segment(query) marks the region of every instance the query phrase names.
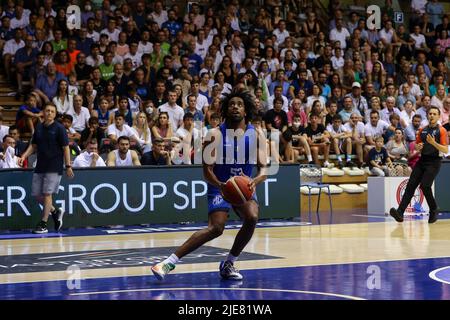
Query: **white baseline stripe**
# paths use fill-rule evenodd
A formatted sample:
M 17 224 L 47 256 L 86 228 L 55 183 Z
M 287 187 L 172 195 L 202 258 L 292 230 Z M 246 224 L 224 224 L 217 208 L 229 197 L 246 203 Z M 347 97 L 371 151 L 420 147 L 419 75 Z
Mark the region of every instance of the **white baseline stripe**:
M 225 291 L 223 290 L 232 291 L 253 291 L 276 292 L 282 292 L 295 293 L 306 294 L 321 295 L 333 297 L 343 298 L 353 300 L 366 300 L 363 298 L 348 295 L 344 295 L 332 293 L 323 292 L 305 291 L 299 290 L 277 289 L 251 288 L 157 288 L 153 289 L 147 288 L 145 289 L 134 289 L 124 290 L 102 291 L 94 292 L 78 293 L 70 294 L 70 296 L 78 296 L 89 295 L 106 294 L 136 292 L 166 291 L 180 291 L 193 290 L 206 291 L 210 290 Z

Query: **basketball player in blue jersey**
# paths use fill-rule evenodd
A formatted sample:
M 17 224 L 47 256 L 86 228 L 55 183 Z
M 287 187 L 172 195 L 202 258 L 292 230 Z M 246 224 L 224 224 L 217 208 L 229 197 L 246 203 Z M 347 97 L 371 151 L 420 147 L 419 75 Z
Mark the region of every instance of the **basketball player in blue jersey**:
M 438 211 L 438 206 L 433 195 L 431 187 L 435 178 L 439 172 L 441 165 L 442 156 L 448 152 L 448 148 L 447 133 L 446 129 L 439 125 L 438 121 L 440 117 L 440 109 L 432 105 L 428 111 L 428 117 L 429 125 L 418 130 L 416 141 L 416 150 L 421 151 L 421 156 L 414 168 L 411 174 L 404 194 L 398 209 L 390 208 L 390 215 L 398 222 L 403 222 L 403 214 L 411 200 L 417 187 L 420 185 L 429 207 L 429 217 L 428 222 L 433 223 L 437 221 Z
M 222 189 L 229 178 L 238 175 L 244 175 L 251 177 L 253 169 L 257 166 L 257 175 L 250 180 L 249 187 L 255 192 L 255 187 L 266 179 L 266 139 L 262 131 L 256 131 L 250 122 L 256 110 L 253 99 L 248 92 L 234 91 L 223 100 L 221 109 L 224 123 L 217 128 L 210 130 L 203 149 L 203 173 L 208 185 L 208 227 L 195 233 L 168 258 L 152 267 L 151 270 L 158 280 L 163 280 L 166 275 L 175 268 L 176 263 L 183 257 L 192 252 L 204 244 L 222 235 L 228 216 L 229 209 L 233 209 L 243 222 L 242 226 L 237 235 L 233 245 L 226 260 L 220 263 L 220 275 L 223 279 L 240 280 L 244 278 L 235 267 L 234 263 L 252 237 L 258 220 L 259 208 L 255 193 L 252 199 L 238 207 L 233 206 L 222 197 Z M 245 154 L 245 161 L 241 161 L 242 156 L 238 147 L 243 145 L 248 152 L 253 147 L 257 147 L 255 159 L 251 160 L 249 154 Z M 206 160 L 208 147 L 211 151 L 212 161 Z M 231 153 L 234 161 L 229 161 L 230 152 L 225 149 L 232 147 Z M 212 144 L 216 144 L 217 148 L 211 148 Z M 229 135 L 230 131 L 234 132 L 233 137 Z

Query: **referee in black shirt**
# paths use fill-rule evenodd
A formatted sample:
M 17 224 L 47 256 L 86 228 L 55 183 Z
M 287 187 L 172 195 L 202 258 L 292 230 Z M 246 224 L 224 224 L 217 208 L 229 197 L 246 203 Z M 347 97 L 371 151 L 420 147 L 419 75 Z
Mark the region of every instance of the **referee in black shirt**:
M 403 214 L 411 200 L 417 187 L 420 185 L 429 207 L 429 218 L 428 222 L 432 223 L 436 222 L 438 213 L 438 207 L 432 192 L 431 186 L 440 169 L 442 156 L 448 152 L 448 148 L 447 133 L 446 129 L 439 125 L 438 121 L 440 117 L 440 109 L 432 105 L 428 111 L 428 117 L 429 125 L 418 130 L 416 141 L 416 150 L 421 151 L 421 156 L 414 168 L 411 174 L 404 194 L 398 209 L 390 208 L 390 215 L 398 222 L 403 222 Z

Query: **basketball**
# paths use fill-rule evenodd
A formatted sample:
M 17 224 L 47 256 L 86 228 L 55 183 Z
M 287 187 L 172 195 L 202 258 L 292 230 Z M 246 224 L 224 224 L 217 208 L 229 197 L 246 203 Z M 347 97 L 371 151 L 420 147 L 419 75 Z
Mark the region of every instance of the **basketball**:
M 233 205 L 238 206 L 242 205 L 246 202 L 252 198 L 253 193 L 251 189 L 250 189 L 248 185 L 251 181 L 249 177 L 245 176 L 234 176 L 227 180 L 226 184 L 222 191 L 225 200 Z

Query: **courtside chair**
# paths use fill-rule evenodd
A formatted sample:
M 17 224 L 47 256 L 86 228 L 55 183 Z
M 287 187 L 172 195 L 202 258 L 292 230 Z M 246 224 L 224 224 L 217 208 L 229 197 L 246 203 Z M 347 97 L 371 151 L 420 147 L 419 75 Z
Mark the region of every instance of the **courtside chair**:
M 330 185 L 322 182 L 322 169 L 318 166 L 314 164 L 300 164 L 300 183 L 301 187 L 306 187 L 308 190 L 308 196 L 309 218 L 309 222 L 312 222 L 311 200 L 311 196 L 315 193 L 312 191 L 318 189 L 318 196 L 316 212 L 317 220 L 320 225 L 319 209 L 322 189 L 325 189 L 328 195 L 330 207 L 330 223 L 332 223 L 332 215 L 333 215 L 331 194 Z

